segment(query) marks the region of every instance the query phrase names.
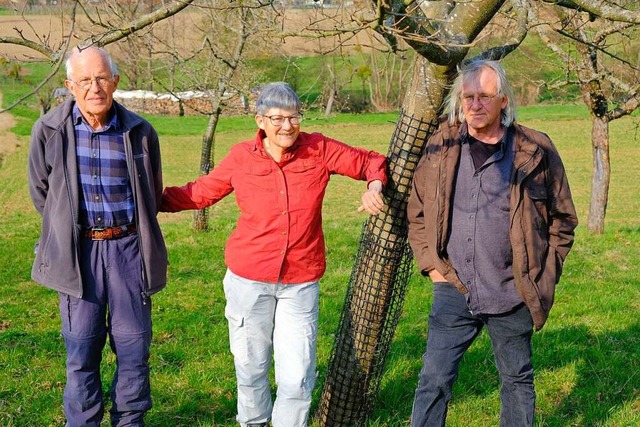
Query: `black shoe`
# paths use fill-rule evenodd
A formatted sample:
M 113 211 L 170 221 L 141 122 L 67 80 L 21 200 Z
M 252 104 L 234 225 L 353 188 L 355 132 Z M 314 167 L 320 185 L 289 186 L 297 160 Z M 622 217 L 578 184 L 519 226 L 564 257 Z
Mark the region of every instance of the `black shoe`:
M 246 424 L 246 427 L 268 427 L 268 422 L 264 422 L 266 423 L 258 423 Z

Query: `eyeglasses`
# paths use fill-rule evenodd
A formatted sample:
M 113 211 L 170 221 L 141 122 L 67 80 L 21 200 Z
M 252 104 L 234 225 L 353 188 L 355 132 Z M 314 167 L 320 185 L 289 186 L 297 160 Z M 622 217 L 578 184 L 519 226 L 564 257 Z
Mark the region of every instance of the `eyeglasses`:
M 270 121 L 273 126 L 282 126 L 288 118 L 290 125 L 299 125 L 303 120 L 303 116 L 301 112 L 297 115 L 288 116 L 276 115 L 268 116 L 264 115 L 263 117 L 267 117 Z
M 501 93 L 497 93 L 493 95 L 491 95 L 481 94 L 477 96 L 473 95 L 463 96 L 462 99 L 463 103 L 468 106 L 472 105 L 475 100 L 477 99 L 480 103 L 481 104 L 485 106 L 489 104 L 492 100 L 494 98 L 500 94 Z
M 93 82 L 96 82 L 100 88 L 104 89 L 110 86 L 113 82 L 113 78 L 99 77 L 94 78 L 96 79 L 85 79 L 78 81 L 68 80 L 79 86 L 78 87 L 83 90 L 87 91 L 91 89 Z

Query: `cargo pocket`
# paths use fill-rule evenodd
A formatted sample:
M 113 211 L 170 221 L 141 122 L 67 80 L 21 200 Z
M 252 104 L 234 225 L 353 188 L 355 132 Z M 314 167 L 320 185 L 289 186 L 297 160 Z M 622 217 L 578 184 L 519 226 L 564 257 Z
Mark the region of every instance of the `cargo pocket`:
M 230 349 L 237 363 L 245 363 L 248 359 L 248 339 L 244 321 L 244 317 L 230 311 L 228 305 L 225 309 L 225 316 L 228 321 Z
M 69 296 L 63 293 L 59 292 L 59 308 L 61 319 L 61 329 L 63 334 L 71 333 L 71 300 Z

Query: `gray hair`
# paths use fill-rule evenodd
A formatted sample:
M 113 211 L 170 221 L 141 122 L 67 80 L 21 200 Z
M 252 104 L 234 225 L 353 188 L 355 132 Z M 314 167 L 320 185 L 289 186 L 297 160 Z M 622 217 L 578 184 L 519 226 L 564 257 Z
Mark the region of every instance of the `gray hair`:
M 452 86 L 446 101 L 447 110 L 449 114 L 449 120 L 450 124 L 461 123 L 465 121 L 465 118 L 462 106 L 462 91 L 464 82 L 474 77 L 479 74 L 481 70 L 488 68 L 494 71 L 497 77 L 497 85 L 498 93 L 507 98 L 507 105 L 501 112 L 501 122 L 504 127 L 510 126 L 516 118 L 517 113 L 516 108 L 515 98 L 509 84 L 505 71 L 496 61 L 483 59 L 475 59 L 463 65 L 460 70 Z
M 72 59 L 77 55 L 84 51 L 89 49 L 96 50 L 104 59 L 108 63 L 113 77 L 118 76 L 118 71 L 117 67 L 115 63 L 109 54 L 102 48 L 97 46 L 93 46 L 85 47 L 75 46 L 68 54 L 65 63 L 66 75 L 67 79 L 72 80 L 73 78 L 73 70 Z
M 273 108 L 279 108 L 285 110 L 295 111 L 299 112 L 301 110 L 302 104 L 296 92 L 292 89 L 290 85 L 284 82 L 272 82 L 263 86 L 256 102 L 256 113 L 259 115 L 263 115 Z

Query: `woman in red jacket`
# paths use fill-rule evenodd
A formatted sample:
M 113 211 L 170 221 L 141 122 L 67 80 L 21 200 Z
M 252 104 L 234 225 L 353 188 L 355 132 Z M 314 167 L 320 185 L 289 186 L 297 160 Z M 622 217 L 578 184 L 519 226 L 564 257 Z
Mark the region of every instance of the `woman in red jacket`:
M 326 267 L 324 238 L 321 224 L 322 202 L 331 174 L 338 174 L 368 182 L 359 209 L 375 216 L 384 206 L 382 190 L 386 182 L 386 158 L 378 153 L 352 147 L 318 133 L 300 132 L 302 117 L 300 99 L 287 83 L 277 82 L 264 86 L 256 102 L 258 133 L 254 139 L 237 144 L 212 172 L 182 187 L 167 187 L 164 192 L 161 210 L 173 212 L 188 209 L 200 209 L 212 205 L 234 191 L 240 212 L 236 228 L 229 238 L 225 250 L 225 261 L 228 269 L 223 282 L 227 301 L 225 314 L 229 323 L 230 345 L 234 358 L 238 388 L 237 421 L 243 426 L 266 426 L 270 419 L 274 427 L 293 427 L 306 426 L 316 373 L 316 342 L 318 318 L 318 285 Z M 272 352 L 275 362 L 275 374 L 278 387 L 276 400 L 272 404 L 268 375 Z

